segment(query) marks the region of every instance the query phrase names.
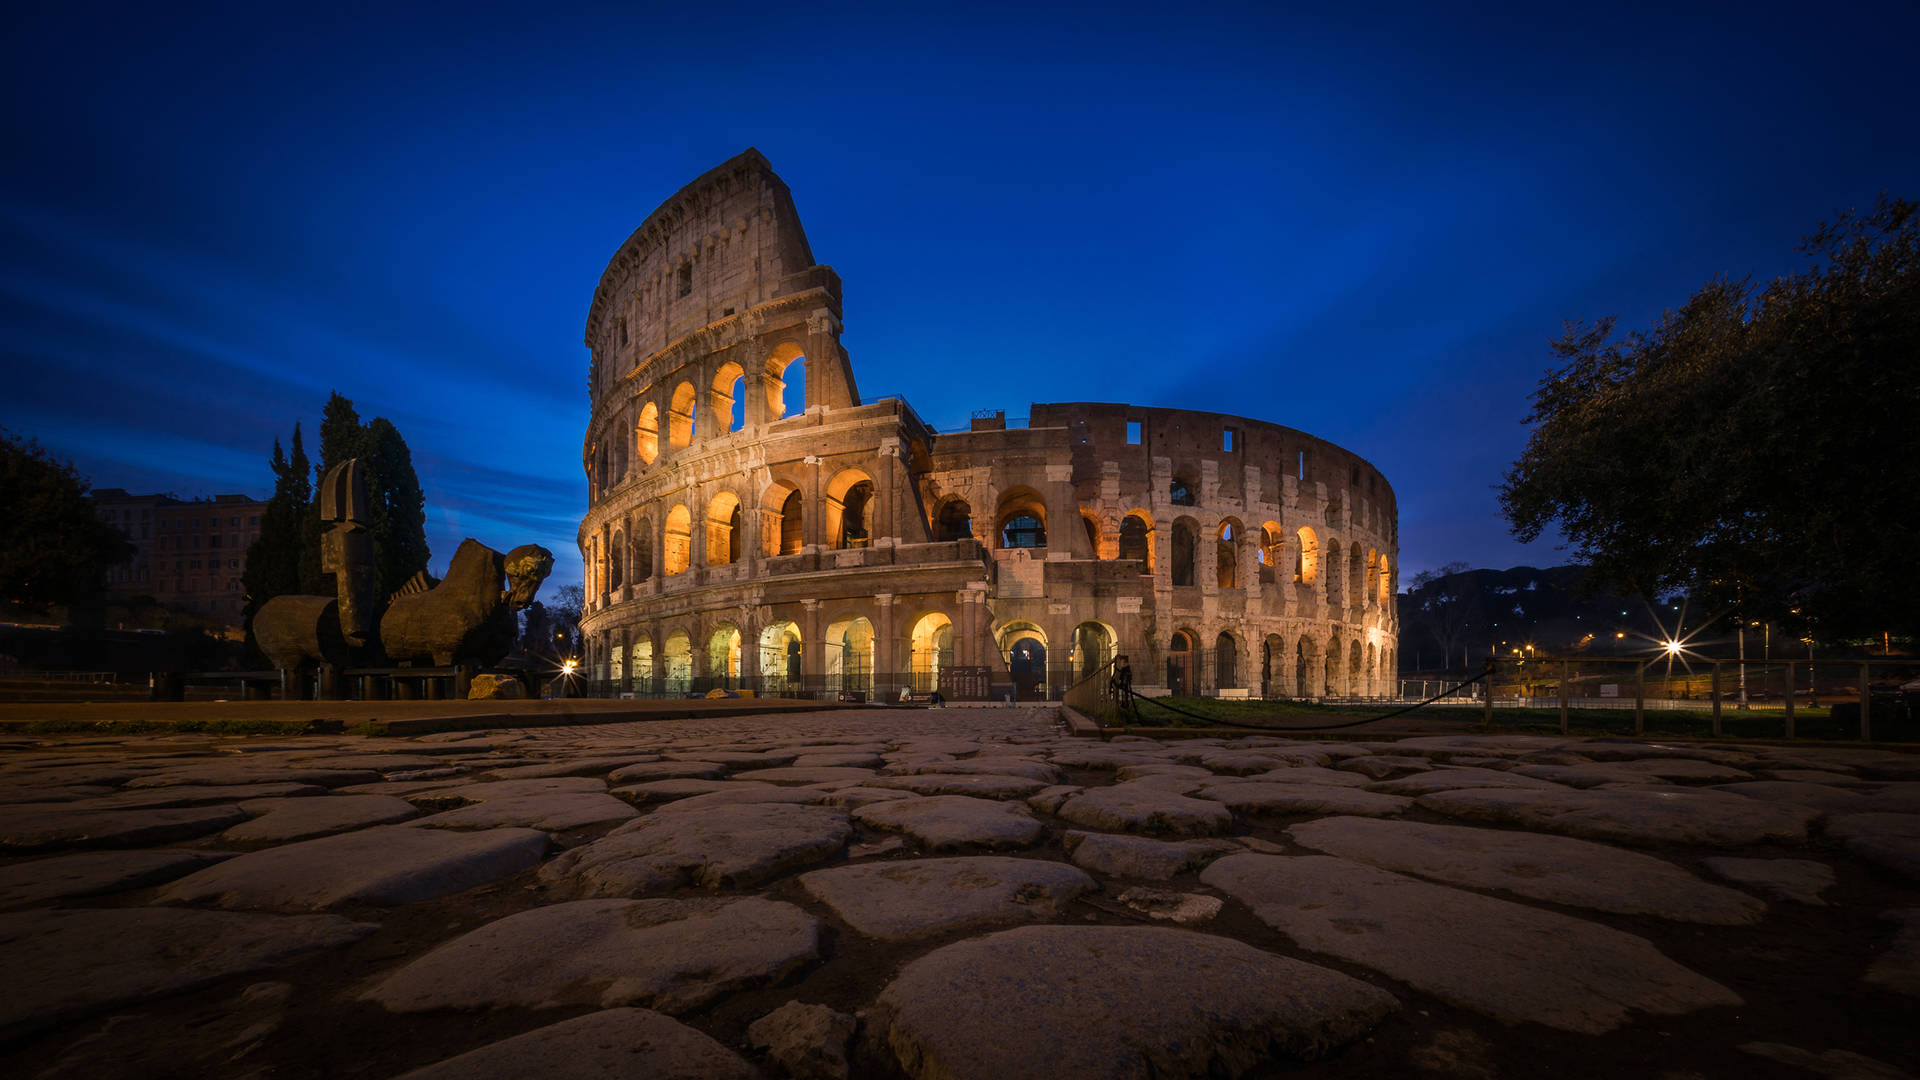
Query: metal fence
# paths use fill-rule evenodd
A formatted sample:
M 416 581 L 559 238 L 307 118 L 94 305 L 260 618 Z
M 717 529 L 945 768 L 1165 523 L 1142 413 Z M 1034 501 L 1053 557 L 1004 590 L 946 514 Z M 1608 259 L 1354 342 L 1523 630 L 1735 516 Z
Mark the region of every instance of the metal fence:
M 1545 657 L 1489 658 L 1482 704 L 1489 724 L 1500 708 L 1524 707 L 1558 709 L 1564 731 L 1570 710 L 1633 710 L 1636 734 L 1644 732 L 1647 711 L 1690 711 L 1702 713 L 1712 734 L 1723 735 L 1729 716 L 1738 716 L 1744 730 L 1767 729 L 1777 722 L 1776 736 L 1795 738 L 1800 719 L 1824 709 L 1826 721 L 1857 729 L 1859 739 L 1873 739 L 1874 724 L 1906 726 L 1920 718 L 1920 661 L 1893 658 L 1830 660 L 1710 660 L 1680 656 L 1649 659 Z

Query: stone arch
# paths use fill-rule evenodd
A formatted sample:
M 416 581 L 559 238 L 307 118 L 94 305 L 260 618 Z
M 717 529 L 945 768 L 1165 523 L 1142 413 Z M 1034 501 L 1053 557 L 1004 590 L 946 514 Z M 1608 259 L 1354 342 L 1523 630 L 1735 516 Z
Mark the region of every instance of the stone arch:
M 1244 525 L 1235 517 L 1222 518 L 1216 533 L 1215 554 L 1217 586 L 1222 589 L 1240 588 L 1245 585 L 1240 579 L 1239 555 L 1246 538 Z
M 1294 582 L 1300 584 L 1312 585 L 1320 579 L 1320 559 L 1317 536 L 1311 527 L 1303 526 L 1297 530 L 1297 545 L 1295 551 Z
M 1088 677 L 1103 665 L 1113 660 L 1117 654 L 1118 635 L 1110 625 L 1096 620 L 1086 620 L 1077 625 L 1073 632 L 1071 660 L 1071 681 L 1078 682 Z
M 1197 540 L 1199 533 L 1198 523 L 1193 517 L 1181 516 L 1171 524 L 1170 563 L 1171 584 L 1175 586 L 1191 586 L 1197 584 Z
M 770 684 L 771 692 L 784 693 L 790 685 L 798 685 L 802 677 L 802 639 L 799 626 L 789 618 L 770 622 L 760 633 L 760 669 L 763 680 L 776 680 Z
M 798 484 L 776 480 L 763 491 L 759 503 L 761 518 L 761 549 L 763 554 L 769 557 L 799 552 L 804 544 L 803 515 L 804 500 L 799 493 Z
M 681 381 L 673 391 L 668 409 L 668 441 L 671 448 L 684 448 L 691 445 L 695 432 L 696 390 L 690 381 Z
M 1222 630 L 1215 638 L 1213 653 L 1213 673 L 1215 690 L 1240 687 L 1243 666 L 1240 662 L 1240 648 L 1238 638 L 1230 631 Z
M 768 379 L 767 411 L 768 419 L 773 420 L 802 413 L 807 406 L 806 395 L 808 362 L 803 350 L 796 344 L 790 341 L 777 345 L 768 357 L 766 372 Z
M 708 674 L 718 685 L 731 686 L 737 685 L 741 675 L 742 636 L 738 628 L 729 623 L 721 623 L 710 636 L 708 643 Z
M 727 361 L 716 370 L 710 390 L 710 398 L 713 432 L 722 433 L 742 430 L 744 426 L 745 371 L 737 361 Z
M 744 515 L 740 499 L 731 490 L 722 490 L 710 502 L 705 518 L 706 538 L 705 564 L 710 566 L 727 565 L 739 562 L 742 553 L 744 537 Z
M 1097 516 L 1090 508 L 1082 507 L 1080 513 L 1082 523 L 1092 557 L 1097 559 L 1101 548 L 1103 529 Z
M 625 584 L 625 570 L 626 540 L 624 531 L 616 528 L 611 534 L 608 549 L 608 586 L 610 590 L 617 590 Z
M 1177 628 L 1170 637 L 1166 660 L 1166 685 L 1170 694 L 1177 696 L 1192 695 L 1194 690 L 1196 639 L 1191 631 Z
M 1368 692 L 1362 680 L 1363 664 L 1363 649 L 1360 641 L 1356 639 L 1350 643 L 1346 653 L 1348 662 L 1346 694 L 1350 696 L 1363 696 Z
M 648 400 L 641 408 L 635 426 L 635 440 L 637 456 L 644 465 L 651 465 L 657 460 L 659 453 L 659 409 L 657 403 Z
M 1379 555 L 1378 568 L 1378 602 L 1383 609 L 1390 606 L 1395 594 L 1393 586 L 1389 558 L 1387 554 L 1383 552 Z
M 1001 494 L 995 516 L 994 537 L 996 546 L 1000 548 L 1039 548 L 1047 546 L 1047 510 L 1044 500 L 1038 492 L 1028 487 L 1014 487 Z
M 1344 682 L 1345 669 L 1342 663 L 1342 646 L 1337 636 L 1329 635 L 1325 656 L 1324 685 L 1324 693 L 1329 696 L 1344 696 L 1345 692 Z
M 909 634 L 909 676 L 913 689 L 920 693 L 928 693 L 938 688 L 940 672 L 953 666 L 953 625 L 950 617 L 941 611 L 923 613 L 913 624 Z
M 653 670 L 654 656 L 654 646 L 650 636 L 641 633 L 634 636 L 629 649 L 629 662 L 631 683 L 636 691 L 644 693 L 655 693 Z
M 1284 545 L 1284 533 L 1278 522 L 1269 520 L 1262 525 L 1258 539 L 1257 562 L 1257 577 L 1261 584 L 1273 584 L 1277 582 L 1278 567 L 1284 565 L 1285 554 Z
M 1045 631 L 1035 623 L 1024 620 L 1012 620 L 1001 625 L 995 632 L 996 643 L 1007 665 L 1015 686 L 1016 696 L 1022 699 L 1031 699 L 1042 696 L 1047 682 L 1047 662 L 1051 644 Z
M 1154 537 L 1151 514 L 1144 510 L 1136 509 L 1129 512 L 1121 523 L 1119 531 L 1119 559 L 1137 559 L 1143 561 L 1143 572 L 1151 574 L 1155 570 L 1153 557 Z
M 1320 666 L 1319 650 L 1317 644 L 1310 635 L 1302 634 L 1296 642 L 1295 656 L 1296 696 L 1306 698 L 1319 696 L 1320 687 L 1314 685 L 1316 674 Z
M 863 469 L 849 468 L 837 473 L 828 484 L 824 509 L 827 537 L 834 548 L 863 547 L 871 543 L 872 533 L 875 486 L 871 478 Z
M 934 516 L 933 527 L 934 538 L 938 541 L 951 541 L 972 538 L 972 509 L 967 501 L 958 497 L 950 497 L 940 504 Z
M 1377 669 L 1377 663 L 1378 657 L 1376 645 L 1370 642 L 1365 646 L 1365 660 L 1364 671 L 1365 685 L 1369 696 L 1378 696 L 1379 691 Z
M 1261 697 L 1288 696 L 1288 690 L 1290 669 L 1287 643 L 1279 634 L 1266 634 L 1262 642 Z
M 664 526 L 663 549 L 664 575 L 671 576 L 686 572 L 691 567 L 692 553 L 691 518 L 688 508 L 683 504 L 677 504 L 668 512 Z
M 669 696 L 678 696 L 691 691 L 693 676 L 693 655 L 690 635 L 684 630 L 675 630 L 667 635 L 663 644 L 665 691 Z
M 847 614 L 838 617 L 829 623 L 824 633 L 825 669 L 830 682 L 836 684 L 842 694 L 863 694 L 871 690 L 875 656 L 873 624 L 863 615 Z

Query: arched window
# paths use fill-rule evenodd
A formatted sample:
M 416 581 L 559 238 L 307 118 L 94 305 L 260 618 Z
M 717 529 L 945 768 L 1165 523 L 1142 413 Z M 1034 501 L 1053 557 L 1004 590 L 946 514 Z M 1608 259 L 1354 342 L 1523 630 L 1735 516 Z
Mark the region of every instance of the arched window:
M 1149 529 L 1145 520 L 1139 514 L 1130 514 L 1122 521 L 1119 533 L 1119 559 L 1136 559 L 1142 561 L 1146 572 L 1151 572 Z
M 799 492 L 795 491 L 788 494 L 782 504 L 779 531 L 780 540 L 779 553 L 784 555 L 799 553 L 804 545 L 803 520 L 803 501 Z
M 1022 512 L 1015 515 L 1007 520 L 1001 530 L 1002 548 L 1034 548 L 1046 546 L 1046 537 L 1044 525 L 1040 519 L 1029 513 Z
M 1176 477 L 1170 484 L 1169 496 L 1171 504 L 1179 506 L 1196 506 L 1195 486 L 1187 479 L 1183 477 Z
M 1100 549 L 1100 533 L 1099 522 L 1092 515 L 1083 513 L 1082 518 L 1084 529 L 1088 542 L 1090 552 L 1094 558 L 1098 558 Z
M 712 385 L 710 398 L 714 430 L 721 433 L 741 430 L 744 425 L 744 371 L 739 363 L 728 361 L 716 371 Z
M 642 406 L 636 426 L 636 448 L 638 456 L 643 464 L 650 465 L 657 459 L 659 451 L 658 406 L 651 401 Z
M 669 408 L 669 445 L 675 448 L 683 448 L 691 445 L 695 431 L 695 391 L 691 382 L 681 382 L 673 392 Z
M 1258 577 L 1262 584 L 1276 583 L 1277 567 L 1281 565 L 1284 555 L 1283 533 L 1275 523 L 1269 522 L 1262 527 L 1258 557 Z
M 1222 522 L 1216 543 L 1216 560 L 1217 586 L 1222 589 L 1239 588 L 1238 571 L 1238 550 L 1239 530 L 1235 521 Z
M 1319 555 L 1316 535 L 1311 528 L 1302 526 L 1297 533 L 1298 543 L 1296 547 L 1294 581 L 1300 584 L 1314 584 L 1319 578 Z
M 767 370 L 775 379 L 767 409 L 768 419 L 778 419 L 802 414 L 806 407 L 806 391 L 807 361 L 803 353 L 791 342 L 778 347 L 768 361 Z
M 935 524 L 935 540 L 948 541 L 966 539 L 972 537 L 971 516 L 971 508 L 965 500 L 955 498 L 949 500 L 940 507 Z
M 871 540 L 868 521 L 869 511 L 874 492 L 874 486 L 871 481 L 862 480 L 852 485 L 842 498 L 841 527 L 836 546 L 842 548 L 867 546 Z
M 710 565 L 728 565 L 738 562 L 741 549 L 743 520 L 739 499 L 731 492 L 722 492 L 713 499 L 707 510 L 706 523 L 707 534 L 705 564 Z
M 664 573 L 669 576 L 685 572 L 691 566 L 692 542 L 689 511 L 685 505 L 676 505 L 670 510 L 665 523 L 664 550 Z
M 644 519 L 636 524 L 633 541 L 632 577 L 635 582 L 650 580 L 652 572 L 652 524 Z
M 1214 651 L 1215 675 L 1215 688 L 1229 688 L 1238 686 L 1237 657 L 1237 645 L 1232 636 L 1223 631 L 1217 637 Z
M 1194 643 L 1192 638 L 1186 631 L 1176 631 L 1172 637 L 1166 663 L 1167 667 L 1167 686 L 1170 694 L 1180 696 L 1192 693 L 1192 667 Z
M 609 588 L 618 590 L 625 584 L 624 568 L 625 540 L 623 533 L 616 531 L 612 535 L 609 547 L 608 571 L 609 575 Z
M 1195 584 L 1195 568 L 1196 528 L 1191 519 L 1183 518 L 1175 521 L 1172 528 L 1170 572 L 1173 586 L 1191 586 Z

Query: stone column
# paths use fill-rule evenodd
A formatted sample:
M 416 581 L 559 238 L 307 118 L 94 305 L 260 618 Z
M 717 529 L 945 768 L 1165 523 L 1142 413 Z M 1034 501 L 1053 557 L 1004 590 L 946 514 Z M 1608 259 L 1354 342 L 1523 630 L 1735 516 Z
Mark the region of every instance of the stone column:
M 804 494 L 803 547 L 810 546 L 816 549 L 830 545 L 831 541 L 825 534 L 825 516 L 826 494 L 824 490 L 822 459 L 813 455 L 808 455 L 802 460 L 805 467 L 807 490 Z M 810 376 L 808 384 L 809 396 L 813 394 L 813 382 Z
M 899 648 L 896 639 L 896 617 L 893 593 L 878 593 L 875 597 L 876 606 L 873 690 L 877 701 L 891 701 L 897 696 L 899 681 L 895 677 L 901 669 L 898 659 Z
M 822 639 L 823 630 L 818 599 L 803 599 L 802 635 L 802 678 L 816 682 L 825 678 L 825 644 Z

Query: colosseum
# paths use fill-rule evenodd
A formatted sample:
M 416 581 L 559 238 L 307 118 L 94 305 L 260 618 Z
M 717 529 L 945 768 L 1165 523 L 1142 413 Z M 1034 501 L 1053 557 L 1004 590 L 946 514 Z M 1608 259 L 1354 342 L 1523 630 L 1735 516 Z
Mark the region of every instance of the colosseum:
M 752 148 L 697 178 L 654 211 L 614 254 L 595 291 L 586 324 L 592 412 L 583 447 L 590 502 L 578 535 L 586 567 L 585 660 L 596 692 L 671 696 L 725 685 L 790 696 L 890 699 L 937 688 L 951 699 L 1050 698 L 1124 654 L 1141 692 L 1260 697 L 1382 696 L 1395 689 L 1397 512 L 1387 479 L 1358 455 L 1289 427 L 1221 414 L 1106 403 L 1033 404 L 1024 427 L 992 413 L 961 431 L 935 431 L 901 398 L 864 401 L 842 344 L 842 282 L 814 258 L 787 186 Z

